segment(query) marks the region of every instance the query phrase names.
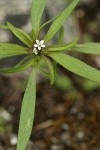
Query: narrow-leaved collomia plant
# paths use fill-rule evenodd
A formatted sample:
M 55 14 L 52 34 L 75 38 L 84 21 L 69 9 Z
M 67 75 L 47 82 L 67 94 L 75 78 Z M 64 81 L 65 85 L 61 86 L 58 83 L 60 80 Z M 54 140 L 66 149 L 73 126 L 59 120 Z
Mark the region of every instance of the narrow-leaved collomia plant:
M 72 2 L 64 11 L 59 13 L 56 17 L 40 26 L 40 23 L 46 2 L 46 0 L 33 0 L 32 5 L 31 17 L 32 23 L 32 31 L 30 35 L 18 28 L 14 27 L 11 23 L 7 23 L 7 26 L 1 25 L 0 26 L 1 29 L 8 29 L 12 31 L 15 36 L 23 42 L 26 46 L 22 46 L 14 44 L 4 43 L 0 43 L 0 59 L 6 58 L 11 56 L 24 55 L 25 53 L 25 58 L 20 61 L 17 65 L 12 68 L 0 68 L 0 72 L 3 73 L 14 73 L 18 72 L 23 71 L 30 67 L 32 68 L 32 70 L 28 83 L 24 96 L 22 104 L 21 112 L 20 117 L 19 131 L 18 135 L 17 150 L 25 150 L 29 139 L 31 134 L 33 124 L 36 96 L 36 73 L 37 69 L 41 71 L 43 73 L 50 78 L 50 81 L 52 85 L 54 83 L 55 71 L 54 62 L 58 63 L 59 64 L 73 73 L 77 74 L 85 78 L 98 82 L 100 82 L 100 71 L 90 66 L 78 59 L 68 55 L 68 54 L 63 53 L 66 51 L 70 51 L 84 53 L 89 54 L 89 53 L 93 54 L 100 55 L 100 44 L 98 43 L 93 43 L 77 44 L 77 38 L 75 39 L 71 42 L 67 44 L 62 44 L 63 34 L 63 25 L 66 20 L 72 12 L 76 6 L 78 4 L 79 0 L 72 0 Z M 57 32 L 60 32 L 59 37 L 56 45 L 47 46 L 47 43 L 55 36 Z M 52 23 L 49 29 L 43 39 L 41 39 L 40 34 L 43 28 L 51 22 L 53 22 Z M 46 63 L 48 67 L 49 71 L 50 72 L 47 72 L 42 68 L 41 61 L 47 62 Z

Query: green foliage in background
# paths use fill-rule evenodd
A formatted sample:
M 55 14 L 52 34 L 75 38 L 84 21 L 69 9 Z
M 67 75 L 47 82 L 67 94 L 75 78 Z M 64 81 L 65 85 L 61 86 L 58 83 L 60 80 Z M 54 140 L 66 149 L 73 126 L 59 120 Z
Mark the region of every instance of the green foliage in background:
M 25 46 L 15 45 L 17 44 L 5 43 L 0 43 L 0 59 L 7 58 L 11 56 L 15 56 L 24 55 L 25 53 L 25 58 L 21 60 L 18 64 L 11 68 L 0 68 L 0 73 L 14 73 L 23 71 L 29 68 L 31 66 L 32 70 L 23 99 L 21 112 L 20 116 L 20 120 L 18 137 L 17 150 L 25 150 L 29 139 L 31 134 L 33 124 L 36 96 L 36 71 L 38 70 L 45 75 L 45 76 L 50 78 L 51 85 L 52 84 L 53 84 L 55 79 L 56 69 L 56 63 L 60 64 L 62 66 L 73 73 L 83 77 L 100 83 L 100 71 L 88 65 L 80 60 L 69 55 L 64 52 L 68 51 L 72 51 L 74 53 L 76 52 L 89 54 L 95 54 L 100 55 L 100 44 L 96 43 L 92 43 L 78 44 L 77 42 L 77 38 L 76 38 L 72 41 L 71 42 L 66 44 L 62 44 L 63 34 L 64 34 L 63 25 L 66 20 L 72 12 L 77 5 L 79 1 L 80 0 L 73 0 L 71 4 L 62 12 L 59 13 L 56 17 L 40 26 L 40 24 L 42 15 L 46 4 L 46 0 L 33 0 L 32 5 L 31 17 L 32 25 L 32 31 L 30 35 L 28 34 L 24 31 L 18 28 L 14 27 L 11 23 L 7 23 L 7 25 L 6 26 L 0 25 L 0 29 L 10 30 L 20 41 L 24 43 Z M 52 22 L 52 23 L 47 33 L 44 37 L 44 39 L 41 39 L 40 34 L 41 30 L 43 30 L 45 26 L 47 26 L 47 25 Z M 59 37 L 57 43 L 54 45 L 48 46 L 48 42 L 53 39 L 53 38 L 59 31 Z M 48 68 L 48 71 L 43 68 L 41 64 L 42 61 L 44 61 Z

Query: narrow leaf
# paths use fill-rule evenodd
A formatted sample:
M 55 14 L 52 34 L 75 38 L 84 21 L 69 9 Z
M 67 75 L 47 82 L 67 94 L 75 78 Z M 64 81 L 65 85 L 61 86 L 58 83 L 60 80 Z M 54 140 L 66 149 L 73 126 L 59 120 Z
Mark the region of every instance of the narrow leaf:
M 70 5 L 70 6 L 63 11 L 56 19 L 51 26 L 46 35 L 44 38 L 45 43 L 52 39 L 57 32 L 66 20 L 72 12 L 73 10 L 76 6 L 79 1 L 80 0 L 74 0 Z
M 70 49 L 68 49 L 74 52 L 78 52 L 82 53 L 93 54 L 100 55 L 100 43 L 87 43 L 83 44 L 78 44 L 73 47 Z
M 32 33 L 31 34 L 34 41 L 36 41 L 36 38 L 34 29 L 32 29 Z
M 60 51 L 64 51 L 74 46 L 77 42 L 77 37 L 76 39 L 71 42 L 71 43 L 64 45 L 57 45 L 51 46 L 46 49 L 49 51 L 57 51 L 55 52 Z
M 61 45 L 63 41 L 64 34 L 64 30 L 63 26 L 62 26 L 59 31 L 59 37 L 57 43 L 59 45 Z
M 31 57 L 31 55 L 29 55 L 25 57 L 15 66 L 17 67 L 22 65 L 29 61 Z
M 7 24 L 9 28 L 17 38 L 21 40 L 24 44 L 28 46 L 29 48 L 32 47 L 33 42 L 31 38 L 27 33 L 20 29 L 15 27 L 10 23 L 7 23 Z
M 83 62 L 78 59 L 71 56 L 60 53 L 50 53 L 49 56 L 53 58 L 55 60 L 61 65 L 70 71 L 81 76 L 89 79 L 100 83 L 100 71 L 90 66 Z
M 19 55 L 28 54 L 28 49 L 22 46 L 21 46 L 14 44 L 4 43 L 0 43 L 0 58 L 3 58 L 11 56 Z
M 41 19 L 44 9 L 46 2 L 46 0 L 33 0 L 32 7 L 31 16 L 32 24 L 32 28 L 33 28 L 36 35 L 37 36 L 38 35 L 40 23 Z
M 57 15 L 57 16 L 46 22 L 40 27 L 39 32 L 42 30 L 44 29 L 42 28 L 44 28 L 49 24 L 55 20 L 60 14 Z
M 55 76 L 53 65 L 51 61 L 46 57 L 44 55 L 43 59 L 44 58 L 49 68 L 50 72 L 50 79 L 52 85 L 54 82 L 54 74 Z
M 0 28 L 6 30 L 10 29 L 9 28 L 8 26 L 2 25 L 0 23 Z
M 31 134 L 33 124 L 34 116 L 35 107 L 36 95 L 36 73 L 35 69 L 33 69 L 29 79 L 27 87 L 25 92 L 24 97 L 22 104 L 20 119 L 19 130 L 18 137 L 17 150 L 25 150 L 29 139 Z
M 14 73 L 23 71 L 27 69 L 31 66 L 32 66 L 34 62 L 33 61 L 32 59 L 31 61 L 21 66 L 18 66 L 10 68 L 6 68 L 2 69 L 4 68 L 0 69 L 1 74 L 2 73 L 8 73 L 6 74 L 10 73 Z
M 43 75 L 44 76 L 49 79 L 50 78 L 50 74 L 48 73 L 47 64 L 45 60 L 44 59 L 40 59 L 42 60 L 38 63 L 38 69 Z
M 44 76 L 49 79 L 49 73 L 48 73 L 40 67 L 39 66 L 39 70 L 43 75 Z

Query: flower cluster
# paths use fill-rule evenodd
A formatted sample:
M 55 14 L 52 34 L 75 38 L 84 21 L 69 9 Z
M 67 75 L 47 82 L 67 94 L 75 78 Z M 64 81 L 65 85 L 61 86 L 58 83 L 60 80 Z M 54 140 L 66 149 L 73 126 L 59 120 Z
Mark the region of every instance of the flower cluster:
M 37 56 L 38 52 L 39 51 L 43 48 L 45 48 L 44 41 L 45 40 L 38 41 L 40 40 L 36 40 L 36 43 L 34 45 L 33 51 Z

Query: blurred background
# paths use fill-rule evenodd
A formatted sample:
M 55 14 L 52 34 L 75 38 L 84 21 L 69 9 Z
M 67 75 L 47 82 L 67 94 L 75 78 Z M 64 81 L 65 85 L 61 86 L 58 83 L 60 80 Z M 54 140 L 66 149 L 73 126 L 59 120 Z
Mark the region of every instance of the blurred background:
M 55 84 L 51 87 L 49 80 L 44 78 L 42 75 L 38 73 L 37 82 L 37 99 L 35 117 L 34 125 L 30 140 L 27 147 L 27 150 L 100 150 L 100 84 L 83 78 L 76 75 L 70 72 L 59 66 L 58 65 L 57 76 L 55 80 Z M 29 69 L 23 72 L 15 74 L 7 75 L 0 74 L 0 150 L 15 150 L 16 148 L 18 127 L 22 100 L 26 85 L 27 85 L 28 78 L 31 70 Z M 64 33 L 64 42 L 68 43 L 72 40 L 78 35 L 79 43 L 89 42 L 92 41 L 96 42 L 100 42 L 100 0 L 80 0 L 79 4 L 72 15 L 68 19 L 64 25 L 65 32 Z M 7 21 L 11 22 L 14 25 L 21 28 L 30 34 L 31 30 L 31 20 L 30 16 L 31 6 L 32 0 L 0 0 L 0 23 L 5 25 Z M 47 4 L 45 10 L 42 21 L 43 22 L 47 21 L 58 14 L 58 12 L 62 11 L 70 2 L 70 0 L 47 0 Z M 92 55 L 88 55 L 75 53 L 69 53 L 69 54 L 82 60 L 88 64 L 96 68 L 100 69 L 100 57 Z M 8 42 L 13 43 L 22 44 L 16 37 L 12 35 L 10 31 L 5 31 L 0 29 L 0 42 Z M 0 60 L 0 66 L 11 66 L 17 63 L 22 57 L 15 57 L 13 58 Z M 47 31 L 48 28 L 43 31 L 44 35 Z M 55 37 L 53 42 L 55 42 L 57 37 Z

